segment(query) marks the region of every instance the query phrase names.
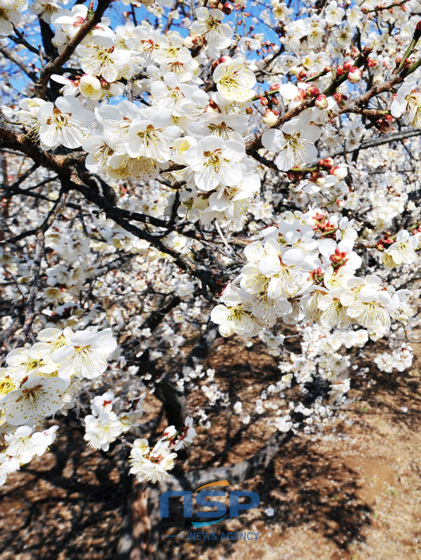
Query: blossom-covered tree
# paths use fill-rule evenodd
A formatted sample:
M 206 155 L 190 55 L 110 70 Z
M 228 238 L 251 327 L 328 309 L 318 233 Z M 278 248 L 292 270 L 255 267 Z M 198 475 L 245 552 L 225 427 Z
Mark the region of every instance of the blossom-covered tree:
M 101 0 L 97 2 L 3 1 L 0 11 L 1 120 L 0 145 L 2 171 L 0 249 L 2 367 L 0 371 L 0 483 L 34 457 L 43 455 L 59 435 L 56 424 L 46 430 L 43 420 L 75 415 L 84 427 L 87 444 L 106 453 L 113 444 L 127 449 L 126 468 L 142 483 L 174 480 L 197 430 L 211 430 L 205 410 L 192 408 L 189 397 L 200 387 L 213 407 L 223 400 L 246 425 L 250 420 L 238 399 L 228 401 L 203 365 L 217 335 L 243 337 L 249 346 L 257 336 L 279 362 L 279 380 L 264 390 L 253 414 L 266 414 L 270 438 L 246 468 L 235 464 L 231 473 L 236 481 L 249 477 L 292 436 L 317 429 L 346 400 L 351 380 L 348 350 L 385 338 L 391 349 L 374 360 L 382 371 L 405 370 L 412 363 L 411 330 L 416 326 L 421 236 L 420 196 L 421 72 L 419 1 L 293 1 L 289 2 L 144 0 L 137 2 Z M 162 401 L 169 427 L 158 436 L 142 418 L 142 405 L 152 390 Z M 301 336 L 301 354 L 286 347 L 285 335 Z M 213 476 L 211 471 L 185 474 L 197 486 Z M 185 351 L 186 339 L 198 343 L 188 356 Z

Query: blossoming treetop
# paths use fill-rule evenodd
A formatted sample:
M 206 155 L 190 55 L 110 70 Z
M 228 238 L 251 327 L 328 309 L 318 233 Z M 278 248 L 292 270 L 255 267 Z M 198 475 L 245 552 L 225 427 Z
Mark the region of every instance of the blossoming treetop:
M 260 337 L 279 363 L 280 379 L 264 391 L 252 414 L 267 414 L 273 437 L 260 453 L 275 453 L 287 435 L 317 428 L 345 398 L 350 382 L 350 359 L 339 349 L 364 346 L 368 341 L 387 337 L 393 353 L 379 356 L 375 363 L 386 371 L 406 369 L 412 360 L 409 336 L 414 324 L 420 240 L 419 185 L 421 94 L 418 89 L 421 29 L 418 0 L 379 4 L 375 0 L 347 3 L 302 1 L 287 5 L 273 0 L 270 7 L 254 2 L 171 2 L 167 0 L 64 5 L 54 1 L 2 0 L 0 14 L 0 63 L 3 73 L 0 142 L 3 175 L 1 248 L 2 310 L 1 319 L 5 366 L 0 372 L 1 424 L 0 482 L 54 442 L 57 426 L 43 429 L 44 418 L 83 412 L 87 443 L 106 452 L 116 440 L 129 448 L 131 472 L 142 482 L 166 479 L 179 450 L 192 441 L 197 427 L 210 428 L 205 410 L 189 410 L 189 394 L 201 387 L 213 407 L 231 402 L 201 365 L 216 336 L 215 324 L 222 336 Z M 142 401 L 152 389 L 163 403 L 170 426 L 150 445 L 142 418 Z M 200 337 L 197 347 L 175 371 L 166 365 L 173 357 L 184 358 L 183 344 L 193 329 Z M 300 356 L 287 348 L 283 331 L 285 323 L 303 338 Z M 250 419 L 236 398 L 231 403 L 246 425 Z M 250 469 L 236 469 L 236 476 L 250 476 Z M 285 391 L 299 387 L 288 404 Z

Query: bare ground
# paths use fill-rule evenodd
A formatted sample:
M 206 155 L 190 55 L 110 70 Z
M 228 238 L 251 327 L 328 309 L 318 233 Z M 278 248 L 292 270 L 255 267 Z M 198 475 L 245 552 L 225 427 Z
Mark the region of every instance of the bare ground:
M 260 507 L 218 525 L 217 532 L 251 531 L 259 533 L 257 541 L 192 541 L 180 539 L 161 539 L 161 551 L 165 558 L 216 560 L 270 559 L 289 560 L 421 560 L 421 383 L 418 358 L 408 372 L 381 373 L 366 359 L 371 371 L 364 377 L 355 376 L 350 396 L 354 400 L 322 434 L 294 437 L 264 472 L 242 484 L 241 488 L 258 492 L 261 499 Z M 61 436 L 49 454 L 35 460 L 11 477 L 1 490 L 0 533 L 0 559 L 31 560 L 115 559 L 125 501 L 125 480 L 117 450 L 102 454 L 86 448 L 79 422 L 71 418 L 62 423 Z M 225 407 L 209 411 L 213 426 L 209 432 L 201 429 L 183 469 L 190 470 L 232 464 L 251 456 L 266 442 L 271 433 L 263 416 L 247 427 Z M 215 380 L 220 388 L 243 401 L 245 410 L 252 411 L 263 387 L 280 378 L 275 361 L 260 344 L 247 351 L 238 340 L 219 341 L 220 348 L 205 365 L 216 370 Z M 199 391 L 191 397 L 191 407 L 207 406 L 204 396 Z M 156 414 L 158 404 L 150 400 L 146 420 Z M 181 528 L 176 521 L 170 531 L 176 534 Z M 264 511 L 273 507 L 274 515 L 270 517 Z

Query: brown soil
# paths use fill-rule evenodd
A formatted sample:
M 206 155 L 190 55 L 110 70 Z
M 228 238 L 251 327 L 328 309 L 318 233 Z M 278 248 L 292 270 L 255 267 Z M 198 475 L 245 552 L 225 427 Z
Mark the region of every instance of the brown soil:
M 161 550 L 166 558 L 217 560 L 265 559 L 292 560 L 421 560 L 421 393 L 419 361 L 415 360 L 410 372 L 385 374 L 372 367 L 366 377 L 355 376 L 350 396 L 355 402 L 339 411 L 337 420 L 325 427 L 323 433 L 294 437 L 282 450 L 266 471 L 237 487 L 255 491 L 261 496 L 260 507 L 215 526 L 215 532 L 259 532 L 258 540 L 249 541 L 192 541 L 180 539 L 161 539 Z M 59 440 L 49 454 L 35 460 L 11 477 L 0 491 L 2 502 L 0 517 L 0 559 L 31 560 L 115 559 L 125 499 L 124 478 L 117 450 L 102 454 L 86 448 L 79 422 L 72 419 L 63 422 Z M 264 414 L 246 426 L 223 406 L 212 410 L 199 390 L 191 396 L 191 409 L 205 405 L 213 424 L 209 432 L 201 429 L 184 467 L 186 471 L 232 464 L 251 456 L 266 442 L 271 433 Z M 251 412 L 262 389 L 279 378 L 276 360 L 267 354 L 261 344 L 247 350 L 236 340 L 223 341 L 205 365 L 216 370 L 215 381 L 221 390 L 242 401 L 245 411 Z M 157 404 L 150 398 L 146 420 L 156 412 Z M 168 533 L 177 534 L 182 528 L 174 523 Z M 275 515 L 270 517 L 264 511 L 271 506 Z

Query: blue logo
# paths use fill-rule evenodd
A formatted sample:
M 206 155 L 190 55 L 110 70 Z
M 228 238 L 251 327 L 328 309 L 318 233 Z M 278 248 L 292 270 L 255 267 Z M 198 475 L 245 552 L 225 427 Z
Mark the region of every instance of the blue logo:
M 168 518 L 170 514 L 169 512 L 170 498 L 181 498 L 183 501 L 183 519 L 189 519 L 193 518 L 193 497 L 195 494 L 195 501 L 198 507 L 209 507 L 216 508 L 212 511 L 208 511 L 200 510 L 195 512 L 198 517 L 204 519 L 197 521 L 190 521 L 195 529 L 217 524 L 228 517 L 227 506 L 217 499 L 208 499 L 215 498 L 225 497 L 226 492 L 221 490 L 204 490 L 205 488 L 214 487 L 227 487 L 231 484 L 226 480 L 209 483 L 200 487 L 195 492 L 187 491 L 168 491 L 162 494 L 160 498 L 160 514 L 161 518 Z M 256 492 L 244 490 L 238 491 L 231 491 L 229 495 L 229 518 L 239 518 L 240 512 L 249 510 L 258 507 L 260 503 L 260 497 Z M 240 501 L 243 497 L 246 501 Z

